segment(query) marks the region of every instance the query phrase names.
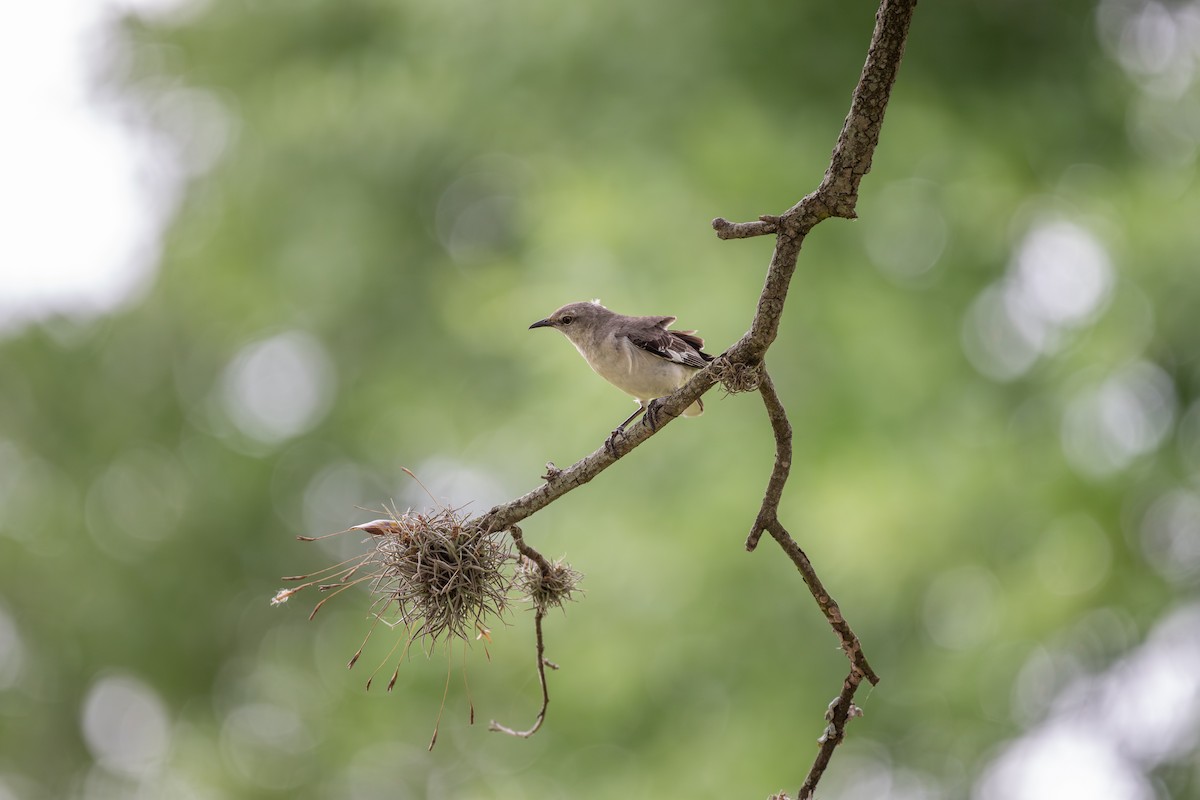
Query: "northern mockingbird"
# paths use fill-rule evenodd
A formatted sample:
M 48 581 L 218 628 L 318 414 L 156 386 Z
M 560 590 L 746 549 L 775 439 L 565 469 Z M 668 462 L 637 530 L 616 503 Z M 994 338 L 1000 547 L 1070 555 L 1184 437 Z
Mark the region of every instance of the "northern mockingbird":
M 617 427 L 606 442 L 609 449 L 631 421 L 644 412 L 652 429 L 656 427 L 657 400 L 681 387 L 714 357 L 702 351 L 703 340 L 692 331 L 669 330 L 668 326 L 677 320 L 672 316 L 627 316 L 613 312 L 596 301 L 567 304 L 549 316 L 532 324 L 529 329 L 548 327 L 558 330 L 568 338 L 596 373 L 638 401 L 639 409 Z M 698 400 L 682 412 L 686 416 L 697 416 L 704 412 L 702 401 Z

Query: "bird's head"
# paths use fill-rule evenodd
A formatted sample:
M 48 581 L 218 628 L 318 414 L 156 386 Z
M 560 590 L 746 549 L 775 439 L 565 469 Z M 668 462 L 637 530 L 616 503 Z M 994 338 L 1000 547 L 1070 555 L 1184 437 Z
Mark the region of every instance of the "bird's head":
M 574 341 L 576 337 L 595 329 L 603 320 L 613 317 L 613 313 L 600 304 L 598 300 L 593 300 L 568 304 L 560 308 L 548 317 L 537 321 L 530 325 L 530 329 L 545 327 L 555 328 Z

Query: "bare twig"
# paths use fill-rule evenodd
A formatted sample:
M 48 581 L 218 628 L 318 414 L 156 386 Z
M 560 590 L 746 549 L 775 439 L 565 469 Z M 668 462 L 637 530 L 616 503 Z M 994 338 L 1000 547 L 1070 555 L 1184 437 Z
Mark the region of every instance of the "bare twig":
M 545 674 L 546 666 L 557 669 L 557 665 L 546 659 L 542 623 L 546 610 L 546 604 L 534 602 L 537 670 L 542 693 L 542 704 L 533 724 L 528 730 L 520 731 L 510 728 L 492 720 L 489 725 L 489 730 L 527 739 L 537 732 L 543 724 L 550 699 Z M 521 555 L 533 562 L 540 571 L 542 578 L 546 579 L 554 573 L 554 568 L 541 553 L 526 543 L 519 527 L 512 525 L 509 530 L 515 546 Z
M 541 571 L 543 575 L 548 575 L 552 571 L 552 567 L 548 560 L 538 551 L 526 543 L 523 537 L 523 533 L 519 527 L 515 525 L 510 525 L 508 529 L 514 543 L 515 547 L 521 555 L 535 562 Z
M 543 724 L 548 707 L 549 699 L 548 689 L 545 674 L 545 666 L 558 667 L 544 658 L 544 644 L 542 622 L 545 613 L 540 609 L 535 609 L 535 622 L 537 665 L 537 671 L 542 692 L 542 704 L 533 724 L 528 730 L 520 731 L 503 725 L 494 720 L 490 721 L 489 726 L 490 731 L 503 733 L 522 738 L 528 738 L 537 732 Z
M 863 676 L 853 669 L 844 680 L 842 689 L 837 698 L 830 704 L 827 716 L 829 723 L 819 741 L 818 753 L 799 791 L 797 800 L 811 800 L 814 796 L 817 785 L 829 763 L 835 748 L 842 742 L 846 725 L 856 708 L 853 704 L 853 698 L 861 681 Z
M 792 461 L 792 428 L 786 413 L 764 364 L 761 369 L 759 388 L 776 441 L 776 453 L 774 465 L 760 509 L 745 544 L 747 551 L 753 551 L 757 546 L 763 532 L 777 520 L 777 513 L 783 489 L 788 477 Z
M 711 224 L 720 239 L 748 238 L 776 233 L 779 228 L 779 216 L 763 215 L 757 221 L 744 223 L 735 223 L 720 217 L 714 219 Z

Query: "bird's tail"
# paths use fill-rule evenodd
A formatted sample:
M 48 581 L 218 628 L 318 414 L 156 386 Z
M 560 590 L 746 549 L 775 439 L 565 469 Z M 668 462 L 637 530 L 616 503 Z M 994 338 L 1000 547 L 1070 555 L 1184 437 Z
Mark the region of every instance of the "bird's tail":
M 704 408 L 702 400 L 698 400 L 682 412 L 684 416 L 693 417 L 701 415 L 704 411 Z

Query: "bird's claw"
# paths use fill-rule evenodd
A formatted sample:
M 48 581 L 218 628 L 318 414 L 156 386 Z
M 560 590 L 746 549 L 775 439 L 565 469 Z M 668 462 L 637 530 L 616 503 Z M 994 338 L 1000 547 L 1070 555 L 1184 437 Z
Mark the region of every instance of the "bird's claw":
M 606 438 L 604 445 L 606 451 L 615 459 L 618 455 L 616 449 L 616 443 L 618 439 L 624 435 L 624 426 L 620 426 L 613 430 L 609 437 Z
M 657 398 L 652 400 L 647 404 L 644 415 L 648 425 L 652 431 L 657 431 L 658 427 L 658 417 L 662 403 L 662 398 Z

